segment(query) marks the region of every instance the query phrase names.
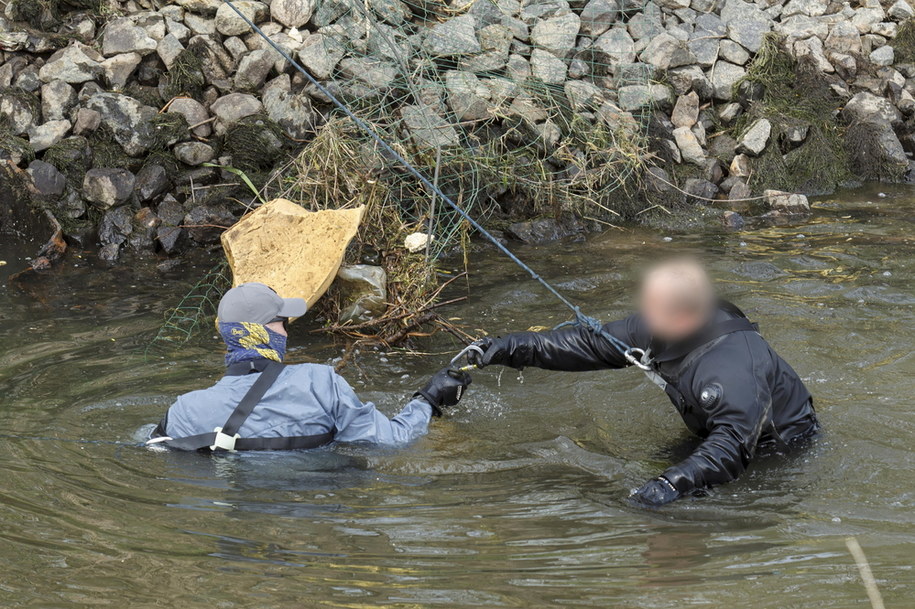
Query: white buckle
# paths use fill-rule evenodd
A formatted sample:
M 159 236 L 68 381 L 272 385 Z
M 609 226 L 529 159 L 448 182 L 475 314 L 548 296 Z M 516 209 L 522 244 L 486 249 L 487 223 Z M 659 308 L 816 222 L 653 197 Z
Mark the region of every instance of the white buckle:
M 235 445 L 237 440 L 240 439 L 240 435 L 236 433 L 233 437 L 226 434 L 222 433 L 222 427 L 217 427 L 213 430 L 216 433 L 215 444 L 210 446 L 210 449 L 214 451 L 220 449 L 230 452 L 235 452 Z

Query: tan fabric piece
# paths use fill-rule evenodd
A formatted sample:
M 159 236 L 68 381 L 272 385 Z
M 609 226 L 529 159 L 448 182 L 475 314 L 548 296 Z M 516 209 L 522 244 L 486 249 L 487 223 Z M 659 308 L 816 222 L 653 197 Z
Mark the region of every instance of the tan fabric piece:
M 234 286 L 249 282 L 260 282 L 272 287 L 283 298 L 299 297 L 306 300 L 310 308 L 326 291 L 334 279 L 343 260 L 346 248 L 356 234 L 364 213 L 364 206 L 352 209 L 311 212 L 288 200 L 277 199 L 267 203 L 248 215 L 222 234 L 221 241 L 232 272 Z

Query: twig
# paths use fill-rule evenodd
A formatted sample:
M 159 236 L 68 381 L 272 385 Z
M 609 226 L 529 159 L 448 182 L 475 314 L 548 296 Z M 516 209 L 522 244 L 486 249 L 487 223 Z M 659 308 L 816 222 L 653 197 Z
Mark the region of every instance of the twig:
M 189 130 L 194 130 L 194 129 L 214 121 L 219 117 L 215 117 L 215 116 L 199 122 L 195 124 L 188 127 Z
M 652 175 L 652 179 L 656 179 L 670 186 L 681 193 L 690 197 L 709 202 L 718 202 L 720 199 L 716 199 L 704 197 L 687 192 L 683 190 L 671 182 L 653 173 Z M 744 202 L 757 201 L 766 199 L 766 195 L 752 197 L 733 199 L 725 199 L 730 202 Z M 790 193 L 794 195 L 798 193 Z
M 862 548 L 855 537 L 847 537 L 845 542 L 848 549 L 856 563 L 863 583 L 871 603 L 873 609 L 885 609 L 881 594 L 878 588 L 869 564 Z
M 184 228 L 188 229 L 195 228 L 216 228 L 226 230 L 228 230 L 230 227 L 220 225 L 210 224 L 182 224 L 177 226 L 180 228 Z

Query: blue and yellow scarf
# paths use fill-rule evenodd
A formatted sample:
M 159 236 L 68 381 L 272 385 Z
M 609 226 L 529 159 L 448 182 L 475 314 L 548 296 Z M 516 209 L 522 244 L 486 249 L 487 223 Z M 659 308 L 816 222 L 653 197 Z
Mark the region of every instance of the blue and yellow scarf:
M 226 365 L 266 358 L 278 362 L 282 362 L 286 352 L 287 338 L 263 325 L 249 322 L 217 322 L 217 327 L 220 334 L 227 347 Z

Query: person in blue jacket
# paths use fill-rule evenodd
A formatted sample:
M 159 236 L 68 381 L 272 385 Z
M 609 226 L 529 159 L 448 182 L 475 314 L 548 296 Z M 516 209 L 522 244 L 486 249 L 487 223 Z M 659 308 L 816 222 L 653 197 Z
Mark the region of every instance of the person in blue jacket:
M 457 404 L 471 380 L 466 373 L 447 368 L 438 372 L 395 417 L 389 419 L 371 403 L 361 401 L 350 385 L 329 366 L 313 364 L 283 365 L 287 337 L 286 324 L 288 319 L 303 316 L 306 311 L 306 301 L 296 298 L 283 299 L 268 286 L 258 283 L 246 283 L 229 290 L 219 303 L 217 325 L 226 347 L 226 375 L 211 387 L 180 395 L 151 434 L 149 444 L 161 444 L 182 450 L 288 450 L 313 448 L 333 442 L 360 442 L 386 446 L 401 446 L 426 434 L 431 417 L 440 415 L 442 409 Z

